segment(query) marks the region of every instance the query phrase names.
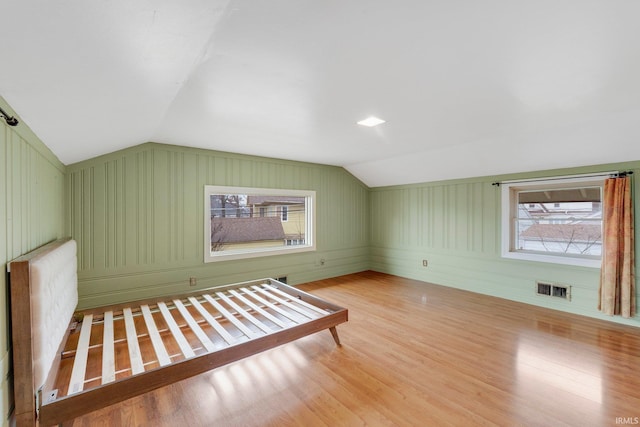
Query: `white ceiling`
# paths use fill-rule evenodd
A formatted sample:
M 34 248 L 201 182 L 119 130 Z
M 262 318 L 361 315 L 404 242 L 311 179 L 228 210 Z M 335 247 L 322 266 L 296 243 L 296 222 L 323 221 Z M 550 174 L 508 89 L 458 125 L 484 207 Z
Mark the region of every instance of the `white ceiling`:
M 293 0 L 133 0 L 0 0 L 0 94 L 65 165 L 149 141 L 343 166 L 371 187 L 640 159 L 640 2 L 631 0 L 544 0 L 532 1 L 376 0 L 326 1 Z M 355 123 L 372 114 L 388 121 L 373 129 Z

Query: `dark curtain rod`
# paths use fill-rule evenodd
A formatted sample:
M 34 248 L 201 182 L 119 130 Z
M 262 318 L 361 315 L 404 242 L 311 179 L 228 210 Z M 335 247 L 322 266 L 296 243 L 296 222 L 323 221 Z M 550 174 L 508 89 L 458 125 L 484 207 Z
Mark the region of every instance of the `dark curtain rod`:
M 621 171 L 623 172 L 609 173 L 604 173 L 600 174 L 572 176 L 544 178 L 530 179 L 518 180 L 509 181 L 507 182 L 519 183 L 530 182 L 543 181 L 562 180 L 579 178 L 588 177 L 598 177 L 607 176 L 610 178 L 620 178 L 625 177 L 628 175 L 632 175 L 634 171 Z M 498 181 L 491 184 L 494 186 L 499 186 L 503 183 Z
M 17 126 L 19 122 L 15 117 L 8 115 L 1 107 L 0 110 L 0 116 L 2 116 L 5 120 L 8 125 L 13 126 Z

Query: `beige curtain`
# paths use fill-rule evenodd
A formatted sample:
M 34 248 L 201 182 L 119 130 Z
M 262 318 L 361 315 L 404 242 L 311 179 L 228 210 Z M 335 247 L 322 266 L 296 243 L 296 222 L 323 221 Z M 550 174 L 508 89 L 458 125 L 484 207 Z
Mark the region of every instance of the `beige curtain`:
M 610 178 L 605 181 L 603 201 L 603 243 L 600 287 L 599 310 L 609 315 L 620 315 L 627 318 L 635 316 L 636 307 L 635 282 L 634 238 L 634 229 L 633 210 L 631 194 L 631 180 L 629 176 L 617 178 Z

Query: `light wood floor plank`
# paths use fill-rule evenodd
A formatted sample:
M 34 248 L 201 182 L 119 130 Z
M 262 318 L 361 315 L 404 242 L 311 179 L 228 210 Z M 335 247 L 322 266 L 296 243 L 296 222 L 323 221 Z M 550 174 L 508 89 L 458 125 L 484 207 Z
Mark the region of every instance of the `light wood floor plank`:
M 349 321 L 337 327 L 343 345 L 338 348 L 326 330 L 313 335 L 77 419 L 73 426 L 117 425 L 194 426 L 390 426 L 617 426 L 627 417 L 640 417 L 640 329 L 374 272 L 366 272 L 300 285 L 301 289 L 349 309 Z

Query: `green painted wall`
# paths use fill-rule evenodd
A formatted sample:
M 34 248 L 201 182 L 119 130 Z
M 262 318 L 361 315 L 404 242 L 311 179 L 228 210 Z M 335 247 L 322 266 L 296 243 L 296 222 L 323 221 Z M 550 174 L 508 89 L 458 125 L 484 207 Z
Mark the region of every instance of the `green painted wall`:
M 596 309 L 599 270 L 504 259 L 500 258 L 500 190 L 490 183 L 502 180 L 631 169 L 640 175 L 640 162 L 369 189 L 342 168 L 149 143 L 65 167 L 24 123 L 14 129 L 1 122 L 0 127 L 0 161 L 3 182 L 0 186 L 0 215 L 5 225 L 0 228 L 0 261 L 6 262 L 49 241 L 68 234 L 77 240 L 79 249 L 79 287 L 81 308 L 152 296 L 187 291 L 190 277 L 196 277 L 200 288 L 261 277 L 285 276 L 294 284 L 370 269 L 640 327 L 639 317 L 629 320 L 601 315 Z M 317 252 L 265 257 L 249 260 L 203 263 L 203 190 L 204 184 L 312 190 L 317 191 Z M 0 406 L 4 426 L 12 403 L 9 392 L 11 383 L 6 274 L 0 278 L 0 371 Z M 535 296 L 535 279 L 573 285 L 571 302 Z M 0 104 L 7 111 L 12 111 L 1 97 Z M 634 191 L 636 205 L 640 207 L 640 196 Z M 428 259 L 428 267 L 422 267 L 422 259 Z M 640 229 L 640 220 L 636 214 L 636 228 Z
M 64 236 L 64 181 L 65 167 L 39 139 L 34 135 L 23 121 L 19 118 L 21 122 L 16 128 L 6 125 L 4 120 L 0 120 L 0 221 L 4 222 L 0 229 L 0 261 L 5 272 L 7 262 L 48 242 Z M 13 404 L 11 387 L 12 379 L 10 368 L 10 358 L 11 347 L 9 331 L 8 287 L 6 274 L 1 274 L 0 279 L 0 371 L 2 375 L 0 385 L 0 412 L 3 427 L 8 425 L 8 417 Z M 0 97 L 0 105 L 4 110 L 13 114 L 4 99 Z
M 597 308 L 599 269 L 505 259 L 501 257 L 500 189 L 491 185 L 495 181 L 620 170 L 633 170 L 636 181 L 640 173 L 640 162 L 628 163 L 522 174 L 438 182 L 401 186 L 373 188 L 370 192 L 371 219 L 370 217 L 371 266 L 374 270 L 513 300 L 636 326 L 640 326 L 639 316 L 629 320 L 601 315 Z M 572 300 L 566 301 L 535 295 L 535 280 L 551 281 L 572 285 Z M 635 206 L 640 206 L 640 193 L 633 191 Z M 640 229 L 640 218 L 636 215 L 636 229 Z M 422 259 L 428 260 L 428 266 L 423 268 Z M 636 241 L 636 252 L 640 242 Z
M 71 236 L 77 240 L 79 249 L 79 281 L 80 307 L 89 307 L 132 299 L 189 291 L 189 277 L 195 277 L 199 288 L 258 278 L 287 276 L 290 283 L 295 284 L 365 270 L 369 267 L 368 188 L 342 168 L 313 164 L 255 157 L 151 143 L 139 146 L 68 166 L 66 181 L 66 224 Z M 203 263 L 203 192 L 205 184 L 286 189 L 316 190 L 316 222 L 317 252 L 264 257 L 247 260 Z

